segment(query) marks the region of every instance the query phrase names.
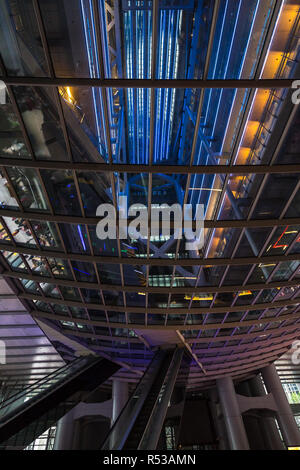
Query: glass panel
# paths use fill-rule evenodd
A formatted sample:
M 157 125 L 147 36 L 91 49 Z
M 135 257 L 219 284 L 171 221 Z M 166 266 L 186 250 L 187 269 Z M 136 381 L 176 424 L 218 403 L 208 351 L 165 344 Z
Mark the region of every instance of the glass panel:
M 108 160 L 108 155 L 103 113 L 103 98 L 100 88 L 90 87 L 59 87 L 59 92 L 72 150 L 75 161 L 87 161 L 104 162 Z
M 252 216 L 253 219 L 259 218 L 257 219 L 279 218 L 285 206 L 288 199 L 291 195 L 295 187 L 299 180 L 299 174 L 272 174 L 268 176 L 267 181 L 261 194 Z
M 6 251 L 3 251 L 2 253 L 4 257 L 10 266 L 13 271 L 28 272 L 28 271 L 21 257 L 18 253 L 14 253 Z
M 0 224 L 0 242 L 6 244 L 4 243 L 8 243 L 12 240 L 11 239 L 6 230 L 2 224 L 1 222 Z
M 67 251 L 71 253 L 84 253 L 88 254 L 90 253 L 88 237 L 86 229 L 86 226 L 79 224 L 59 224 L 59 226 L 63 240 L 65 244 Z
M 13 158 L 30 158 L 22 135 L 22 131 L 16 115 L 14 111 L 4 82 L 0 81 L 0 156 L 6 158 L 12 157 Z
M 61 251 L 63 250 L 56 226 L 56 224 L 51 222 L 37 221 L 32 221 L 32 226 L 37 238 L 38 238 L 41 248 L 46 250 L 53 249 Z
M 56 214 L 81 216 L 81 214 L 79 202 L 77 196 L 77 192 L 72 172 L 68 170 L 41 170 L 41 174 L 51 203 Z
M 0 192 L 1 198 L 0 205 L 3 209 L 7 209 L 18 210 L 19 208 L 18 204 L 14 196 L 14 193 L 13 188 L 11 184 L 5 176 L 1 170 L 0 171 Z

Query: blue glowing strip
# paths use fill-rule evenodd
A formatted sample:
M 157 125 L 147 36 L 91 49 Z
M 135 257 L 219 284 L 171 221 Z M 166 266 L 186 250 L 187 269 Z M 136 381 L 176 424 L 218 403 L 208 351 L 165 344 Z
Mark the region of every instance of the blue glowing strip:
M 77 268 L 73 266 L 72 265 L 73 269 L 74 270 L 75 270 L 81 273 L 91 276 L 91 274 L 87 272 L 80 270 Z
M 160 110 L 160 134 L 159 145 L 157 155 L 159 161 L 163 160 L 164 156 L 163 151 L 165 140 L 165 111 L 167 107 L 166 98 L 167 89 L 162 89 L 161 98 L 162 96 L 162 104 Z M 163 37 L 164 46 L 165 54 L 165 60 L 162 59 L 166 66 L 166 70 L 164 75 L 163 72 L 161 78 L 164 76 L 168 77 L 169 67 L 168 61 L 169 45 L 169 37 L 171 36 L 170 31 L 170 12 L 166 12 L 164 16 Z
M 82 245 L 85 251 L 86 251 L 86 246 L 83 238 L 82 231 L 80 225 L 77 225 L 77 229 L 81 240 Z
M 83 22 L 84 26 L 84 31 L 86 47 L 88 55 L 88 59 L 90 75 L 92 78 L 96 76 L 96 71 L 94 67 L 94 63 L 93 58 L 91 52 L 92 50 L 89 39 L 90 35 L 89 33 L 90 31 L 88 24 L 87 17 L 85 13 L 84 4 L 83 0 L 80 1 Z M 92 92 L 94 107 L 94 112 L 96 123 L 97 141 L 98 139 L 99 151 L 101 147 L 100 139 L 101 134 L 100 129 L 99 118 L 97 108 L 96 96 L 94 87 L 92 88 Z M 107 143 L 105 138 L 105 144 L 106 144 L 105 148 L 107 149 Z M 99 72 L 99 64 L 97 64 L 98 70 Z
M 231 56 L 234 41 L 241 9 L 241 5 L 242 3 L 240 0 L 239 5 L 238 10 L 237 10 L 235 22 L 232 34 L 230 45 L 223 77 L 225 78 L 228 72 L 228 68 Z M 215 118 L 214 123 L 211 134 L 214 135 L 216 127 L 217 119 L 219 113 L 221 101 L 224 93 L 224 89 L 222 89 L 219 93 L 217 108 L 216 112 L 215 113 Z M 205 216 L 209 206 L 209 201 L 211 197 L 211 192 L 209 192 L 207 201 L 206 205 Z M 213 188 L 216 177 L 217 176 L 214 176 L 211 185 Z M 206 165 L 210 157 L 209 153 L 207 156 L 206 163 Z M 198 198 L 198 203 L 199 203 L 201 191 L 199 191 Z M 204 175 L 201 180 L 204 181 Z
M 239 77 L 240 78 L 245 61 L 253 29 L 257 14 L 258 9 L 260 2 L 260 0 L 258 0 L 254 13 L 251 27 L 248 40 L 246 46 L 242 63 L 240 68 Z M 231 110 L 223 139 L 221 148 L 223 148 L 223 146 L 226 134 L 231 117 L 232 112 L 234 104 L 234 100 L 233 100 L 231 108 Z M 223 209 L 225 201 L 225 193 L 224 193 L 222 202 L 221 202 L 217 216 L 217 219 L 219 219 Z M 208 246 L 206 250 L 206 254 L 208 253 L 213 239 L 214 238 L 214 234 L 216 229 L 213 229 L 213 232 Z M 236 160 L 238 155 L 237 151 L 236 154 L 234 162 L 234 164 Z M 254 101 L 254 98 L 251 106 L 251 110 L 252 109 Z M 235 97 L 236 95 L 236 89 L 235 91 Z M 244 131 L 245 133 L 246 125 L 245 127 Z M 249 115 L 250 113 L 252 111 L 249 111 Z
M 243 68 L 247 54 L 255 22 L 258 10 L 258 8 L 260 4 L 260 0 L 257 0 L 256 7 L 253 15 L 252 24 L 250 30 L 248 39 L 244 53 L 243 59 L 241 64 L 239 73 L 238 78 L 241 78 L 241 76 Z M 230 113 L 224 135 L 221 148 L 221 152 L 223 151 L 223 147 L 225 138 L 230 122 L 235 100 L 236 98 L 237 90 L 235 89 L 234 95 L 233 99 Z M 241 113 L 244 109 L 244 105 L 245 105 L 248 94 L 247 89 L 245 92 L 243 101 L 241 107 Z M 238 153 L 237 151 L 234 161 L 235 163 Z M 233 139 L 234 141 L 235 136 L 234 134 Z M 251 108 L 252 110 L 253 102 L 252 104 Z M 249 116 L 250 114 L 250 110 L 248 114 Z M 251 72 L 250 72 L 250 78 L 251 76 Z M 240 143 L 243 140 L 241 139 Z M 253 101 L 254 103 L 254 98 Z M 245 128 L 244 131 L 245 133 Z

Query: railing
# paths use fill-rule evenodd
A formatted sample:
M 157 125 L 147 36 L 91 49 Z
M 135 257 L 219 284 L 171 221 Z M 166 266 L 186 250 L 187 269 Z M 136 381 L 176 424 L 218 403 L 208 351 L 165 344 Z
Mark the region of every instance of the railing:
M 57 370 L 19 392 L 11 396 L 1 403 L 0 410 L 0 426 L 9 420 L 13 416 L 15 417 L 23 411 L 25 407 L 27 408 L 31 406 L 40 399 L 45 397 L 53 388 L 66 383 L 77 375 L 81 373 L 83 369 L 93 363 L 95 359 L 94 356 L 87 356 L 85 357 L 81 357 Z
M 102 446 L 102 450 L 121 450 L 125 442 L 146 399 L 153 383 L 160 366 L 165 356 L 165 352 L 159 351 L 154 357 L 137 386 L 134 392 L 127 402 L 118 418 L 111 429 Z
M 140 442 L 138 450 L 149 450 L 156 449 L 169 404 L 174 387 L 176 379 L 180 366 L 184 350 L 183 348 L 177 348 L 174 353 L 162 386 L 149 420 Z

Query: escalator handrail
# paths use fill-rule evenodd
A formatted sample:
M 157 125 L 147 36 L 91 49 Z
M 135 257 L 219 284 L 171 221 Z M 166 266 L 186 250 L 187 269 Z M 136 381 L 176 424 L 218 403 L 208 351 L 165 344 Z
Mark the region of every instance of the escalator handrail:
M 141 387 L 151 368 L 157 360 L 162 352 L 161 350 L 158 350 L 152 359 L 138 383 L 134 391 L 130 396 L 112 427 L 111 427 L 100 448 L 103 450 L 108 450 L 111 438 L 114 434 L 120 424 L 121 420 L 130 404 L 134 399 L 139 388 Z M 130 420 L 132 423 L 128 423 L 127 430 L 121 441 L 118 446 L 118 451 L 123 445 L 129 434 L 134 424 L 137 415 L 143 405 L 148 394 L 149 390 L 148 389 L 146 394 L 144 391 L 144 395 L 140 402 L 140 406 L 135 410 L 134 408 L 135 414 L 135 418 Z M 157 368 L 160 365 L 164 357 L 163 355 L 159 362 Z M 153 380 L 154 380 L 156 374 L 152 374 L 154 375 Z M 133 414 L 133 410 L 131 413 Z
M 0 410 L 6 406 L 7 406 L 7 402 L 11 401 L 15 401 L 18 397 L 18 395 L 21 396 L 24 394 L 34 390 L 45 382 L 46 382 L 52 377 L 50 376 L 55 376 L 66 370 L 71 366 L 73 366 L 76 362 L 80 362 L 82 358 L 83 357 L 79 357 L 72 361 L 66 364 L 65 364 L 56 370 L 45 376 L 40 379 L 32 384 L 29 385 L 23 389 L 10 396 L 1 402 L 0 406 Z
M 172 358 L 169 364 L 168 369 L 154 405 L 143 433 L 138 446 L 138 450 L 155 450 L 162 426 L 165 418 L 169 401 L 171 397 L 176 379 L 180 366 L 184 349 L 176 347 L 173 352 Z M 159 434 L 156 434 L 150 431 L 155 427 L 159 429 Z

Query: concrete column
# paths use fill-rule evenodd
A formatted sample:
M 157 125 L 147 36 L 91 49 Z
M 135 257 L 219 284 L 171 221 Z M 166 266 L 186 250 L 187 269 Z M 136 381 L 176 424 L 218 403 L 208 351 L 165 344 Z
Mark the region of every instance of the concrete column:
M 240 410 L 236 396 L 232 378 L 227 376 L 216 380 L 217 386 L 227 431 L 230 446 L 231 450 L 249 450 L 249 444 Z
M 274 417 L 261 416 L 260 423 L 265 439 L 268 449 L 273 450 L 284 450 L 285 448 L 280 436 Z M 249 381 L 249 385 L 253 396 L 262 396 L 266 395 L 262 380 L 260 376 L 257 376 Z
M 128 399 L 128 382 L 124 382 L 119 380 L 113 380 L 112 393 L 113 404 L 112 415 L 112 424 L 115 422 L 126 403 Z
M 111 427 L 118 418 L 128 399 L 128 384 L 129 383 L 114 379 L 112 386 L 112 399 L 113 401 L 112 412 Z M 116 433 L 118 431 L 113 431 L 110 437 L 110 449 L 114 449 L 116 440 L 117 442 L 118 437 Z
M 54 450 L 72 450 L 73 441 L 74 425 L 74 408 L 73 408 L 58 421 L 57 427 L 54 444 Z
M 218 404 L 218 396 L 217 391 L 216 389 L 212 389 L 209 394 L 210 398 L 210 402 L 209 402 L 212 418 L 214 423 L 215 431 L 217 435 L 219 450 L 225 450 L 228 448 L 227 445 L 227 439 L 226 430 L 224 424 L 224 423 L 219 415 Z
M 261 370 L 264 382 L 269 393 L 273 394 L 278 410 L 277 415 L 280 428 L 283 438 L 287 446 L 300 446 L 300 434 L 290 406 L 289 404 L 274 364 L 272 364 Z

